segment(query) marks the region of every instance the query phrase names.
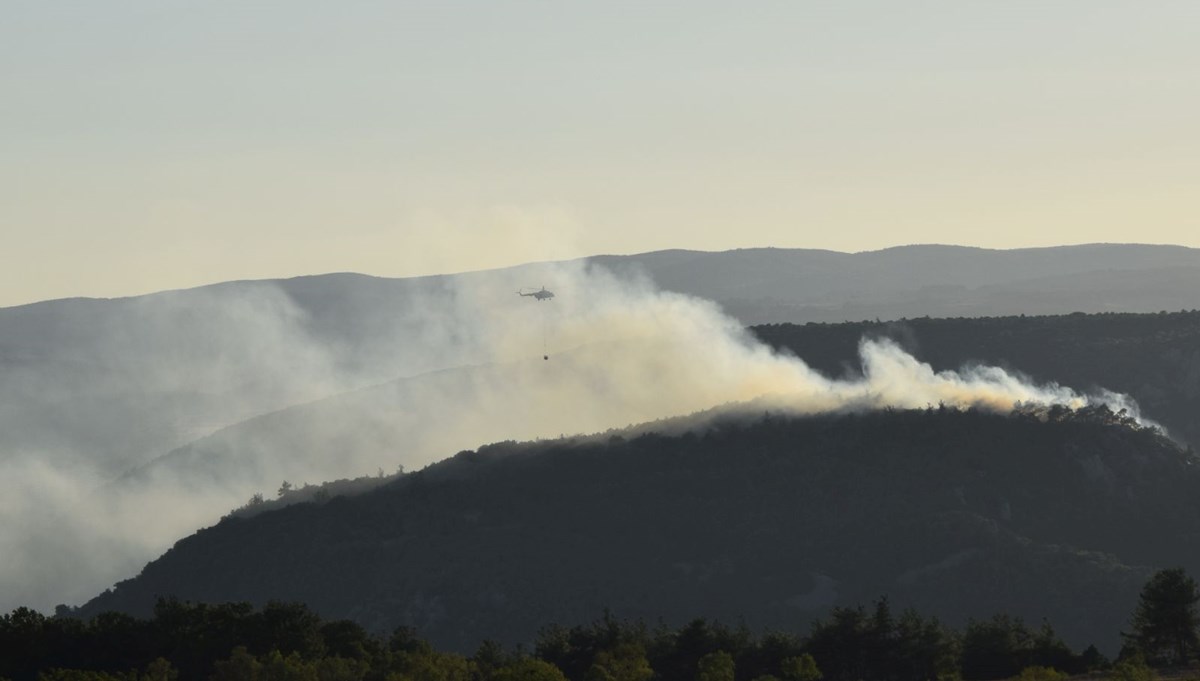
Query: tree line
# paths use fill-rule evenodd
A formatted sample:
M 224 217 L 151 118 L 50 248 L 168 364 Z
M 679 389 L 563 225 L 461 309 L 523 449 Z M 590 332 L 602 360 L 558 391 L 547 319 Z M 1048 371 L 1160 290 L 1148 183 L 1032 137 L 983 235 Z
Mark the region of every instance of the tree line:
M 895 615 L 886 597 L 867 607 L 840 607 L 814 622 L 807 636 L 784 632 L 752 633 L 749 629 L 696 619 L 678 628 L 619 620 L 608 613 L 588 625 L 546 627 L 529 650 L 485 642 L 470 656 L 436 650 L 409 628 L 402 626 L 387 636 L 374 635 L 350 620 L 324 620 L 302 604 L 273 602 L 257 610 L 247 603 L 212 605 L 160 598 L 150 620 L 110 611 L 85 621 L 67 616 L 48 617 L 24 607 L 0 618 L 0 679 L 27 681 L 875 681 L 979 680 L 1018 677 L 1023 681 L 1055 681 L 1069 674 L 1104 671 L 1123 681 L 1153 679 L 1153 667 L 1187 665 L 1200 653 L 1197 583 L 1180 568 L 1158 571 L 1144 586 L 1118 658 L 1112 663 L 1093 646 L 1077 653 L 1068 648 L 1048 622 L 1032 628 L 1020 619 L 1001 614 L 968 622 L 960 633 L 910 609 Z

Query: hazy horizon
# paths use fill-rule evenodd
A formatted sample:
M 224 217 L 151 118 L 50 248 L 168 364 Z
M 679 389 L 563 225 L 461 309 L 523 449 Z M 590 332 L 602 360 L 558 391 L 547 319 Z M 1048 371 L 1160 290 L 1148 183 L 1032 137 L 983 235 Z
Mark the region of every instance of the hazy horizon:
M 863 0 L 832 5 L 765 3 L 750 7 L 722 3 L 551 5 L 540 3 L 317 3 L 232 5 L 130 0 L 92 5 L 16 0 L 0 26 L 0 127 L 7 131 L 0 173 L 0 305 L 81 295 L 117 296 L 225 281 L 345 271 L 392 277 L 487 269 L 520 263 L 678 248 L 716 251 L 763 245 L 858 252 L 904 243 L 959 243 L 991 248 L 1139 241 L 1200 247 L 1196 185 L 1200 142 L 1191 132 L 1200 113 L 1200 47 L 1193 38 L 1200 6 L 1191 2 L 1070 1 L 1043 5 Z
M 288 273 L 272 276 L 249 276 L 232 279 L 204 280 L 158 289 L 139 290 L 109 294 L 87 293 L 8 303 L 0 292 L 0 309 L 60 300 L 79 299 L 112 300 L 201 288 L 229 283 L 271 281 L 345 274 L 390 279 L 398 279 L 449 276 L 507 270 L 533 265 L 563 263 L 598 257 L 610 257 L 635 256 L 674 251 L 702 253 L 719 253 L 739 251 L 773 250 L 821 251 L 851 255 L 874 253 L 906 248 L 941 247 L 993 251 L 1021 251 L 1093 246 L 1138 246 L 1193 249 L 1200 248 L 1176 243 L 1118 242 L 1083 242 L 1036 246 L 1016 246 L 1009 248 L 991 248 L 966 244 L 930 243 L 906 243 L 856 251 L 798 247 L 784 247 L 768 245 L 750 246 L 716 250 L 676 247 L 627 253 L 594 253 L 541 261 L 516 261 L 483 268 L 446 271 L 423 271 L 406 274 L 382 274 L 364 271 L 338 270 Z

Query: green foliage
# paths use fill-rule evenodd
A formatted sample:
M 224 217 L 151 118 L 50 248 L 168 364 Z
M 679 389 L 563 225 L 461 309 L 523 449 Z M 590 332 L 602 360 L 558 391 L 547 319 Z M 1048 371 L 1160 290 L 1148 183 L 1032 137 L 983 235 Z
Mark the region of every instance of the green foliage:
M 369 635 L 363 627 L 356 623 L 346 620 L 338 620 L 322 624 L 319 630 L 319 634 L 323 640 L 325 650 L 328 655 L 362 661 L 367 660 L 379 654 L 381 647 L 379 642 L 376 638 Z
M 584 679 L 595 674 L 636 674 L 650 640 L 645 627 L 639 623 L 622 622 L 606 611 L 600 619 L 588 625 L 566 628 L 554 626 L 544 628 L 539 634 L 535 646 L 535 655 L 557 666 L 570 679 Z
M 54 668 L 39 674 L 38 681 L 138 681 L 136 672 L 124 674 L 119 674 L 90 670 Z
M 469 658 L 434 648 L 412 628 L 399 627 L 387 638 L 369 634 L 356 623 L 324 620 L 300 604 L 270 603 L 258 611 L 244 603 L 215 605 L 191 604 L 170 599 L 159 601 L 151 621 L 111 613 L 86 621 L 46 617 L 24 608 L 0 619 L 0 681 L 231 681 L 719 681 L 919 681 L 960 679 L 959 650 L 964 650 L 963 664 L 991 651 L 1002 663 L 1019 665 L 1019 681 L 1063 681 L 1051 667 L 1068 671 L 1104 660 L 1093 647 L 1090 655 L 1074 656 L 1047 624 L 1032 632 L 1020 620 L 1002 615 L 970 624 L 961 649 L 956 634 L 908 609 L 895 618 L 886 598 L 876 602 L 869 615 L 865 608 L 834 608 L 827 620 L 815 622 L 807 639 L 782 631 L 756 636 L 743 626 L 733 628 L 698 618 L 676 629 L 661 625 L 651 631 L 642 622 L 619 620 L 609 612 L 589 625 L 544 628 L 532 656 L 487 641 Z M 1123 681 L 1147 681 L 1134 654 L 1113 673 Z M 1045 662 L 1065 655 L 1066 667 Z
M 1027 667 L 1060 669 L 1073 673 L 1087 670 L 1080 658 L 1074 655 L 1049 624 L 1045 623 L 1035 631 L 1030 631 L 1021 619 L 1003 615 L 997 615 L 988 620 L 969 622 L 962 637 L 962 674 L 965 679 L 988 679 L 1014 677 Z
M 500 644 L 492 640 L 484 640 L 470 660 L 477 677 L 484 680 L 492 678 L 496 671 L 512 664 L 515 659 Z
M 314 663 L 317 681 L 362 681 L 370 670 L 370 665 L 363 659 L 349 659 L 341 657 L 323 657 Z
M 250 654 L 244 646 L 237 646 L 231 653 L 228 659 L 216 662 L 210 681 L 261 681 L 263 664 L 254 656 Z
M 1108 659 L 1101 653 L 1097 647 L 1093 644 L 1088 646 L 1080 655 L 1080 662 L 1084 672 L 1091 672 L 1108 669 L 1111 665 Z
M 293 652 L 285 656 L 276 648 L 268 654 L 262 662 L 261 677 L 262 681 L 317 681 L 317 675 L 314 663 L 306 662 L 298 653 Z
M 1133 614 L 1131 640 L 1149 661 L 1171 662 L 1183 666 L 1200 648 L 1200 640 L 1197 635 L 1197 627 L 1200 622 L 1197 607 L 1200 602 L 1200 592 L 1195 581 L 1181 567 L 1157 571 L 1146 584 L 1141 592 L 1137 608 Z
M 126 674 L 113 674 L 106 671 L 97 671 L 89 669 L 66 669 L 54 668 L 37 675 L 37 681 L 138 681 L 136 670 Z
M 1157 681 L 1158 677 L 1154 670 L 1147 665 L 1143 657 L 1139 654 L 1120 659 L 1113 667 L 1107 677 L 1112 681 Z
M 585 677 L 585 681 L 648 681 L 655 675 L 643 649 L 635 643 L 621 643 L 611 650 L 604 650 L 597 653 Z
M 869 622 L 862 607 L 852 608 L 833 608 L 827 620 L 814 623 L 808 646 L 819 663 L 821 669 L 831 681 L 853 681 L 867 677 L 868 662 L 864 654 L 868 648 L 868 641 L 873 635 Z
M 869 616 L 864 608 L 833 608 L 828 619 L 815 623 L 807 647 L 826 681 L 857 681 L 861 679 L 885 679 L 918 680 L 955 677 L 959 668 L 959 648 L 956 638 L 934 618 L 927 619 L 908 609 L 898 619 L 892 616 L 889 601 L 885 598 L 876 603 L 873 613 Z
M 489 676 L 484 677 L 485 681 L 567 681 L 567 679 L 559 669 L 550 663 L 535 658 L 523 657 L 497 670 Z
M 180 673 L 171 665 L 169 661 L 162 657 L 157 657 L 146 665 L 145 671 L 141 677 L 141 681 L 177 681 Z
M 1058 671 L 1052 667 L 1039 666 L 1035 665 L 1024 668 L 1014 679 L 1017 681 L 1067 681 L 1069 677 L 1068 674 Z
M 698 661 L 696 681 L 735 681 L 735 663 L 733 657 L 725 651 L 717 651 L 704 656 Z
M 806 653 L 800 656 L 787 658 L 783 660 L 780 666 L 780 674 L 782 681 L 820 681 L 824 677 L 811 654 Z
M 239 646 L 232 651 L 229 658 L 215 663 L 213 673 L 208 681 L 362 681 L 369 670 L 369 665 L 363 661 L 336 657 L 324 657 L 313 660 L 305 660 L 296 651 L 285 655 L 275 648 L 265 655 L 256 657 L 250 654 L 245 647 Z
M 470 666 L 468 661 L 460 655 L 436 652 L 430 649 L 411 652 L 400 652 L 393 656 L 390 667 L 392 671 L 387 677 L 388 681 L 470 681 Z

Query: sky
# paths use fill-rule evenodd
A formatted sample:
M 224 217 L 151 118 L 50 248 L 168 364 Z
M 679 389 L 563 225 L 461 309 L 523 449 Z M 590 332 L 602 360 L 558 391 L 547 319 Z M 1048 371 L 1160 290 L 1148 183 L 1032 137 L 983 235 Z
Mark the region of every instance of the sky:
M 710 250 L 766 246 L 862 251 L 912 243 L 945 243 L 1004 248 L 1097 242 L 1175 243 L 1200 248 L 1200 40 L 1200 4 L 1193 0 L 1016 2 L 851 0 L 836 2 L 492 2 L 129 0 L 5 0 L 0 42 L 0 306 L 68 296 L 122 296 L 228 280 L 347 271 L 403 276 L 482 269 L 541 260 L 675 248 Z

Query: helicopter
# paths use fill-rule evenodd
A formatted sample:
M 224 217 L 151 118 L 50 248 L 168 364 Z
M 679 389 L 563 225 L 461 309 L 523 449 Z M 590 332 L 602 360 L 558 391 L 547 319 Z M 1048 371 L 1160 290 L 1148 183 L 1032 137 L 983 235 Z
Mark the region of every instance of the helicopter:
M 527 289 L 522 289 L 517 292 L 519 296 L 526 297 L 532 296 L 538 301 L 546 300 L 554 298 L 555 294 L 542 286 L 540 290 L 533 291 L 528 293 L 524 292 Z
M 538 290 L 533 290 L 531 288 L 523 288 L 517 291 L 518 295 L 522 297 L 532 297 L 539 302 L 545 300 L 549 300 L 554 298 L 555 294 L 547 289 L 543 286 Z M 545 353 L 547 328 L 543 327 L 543 350 Z M 549 359 L 548 352 L 542 356 L 545 361 Z

